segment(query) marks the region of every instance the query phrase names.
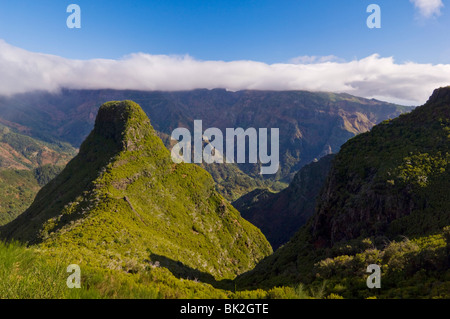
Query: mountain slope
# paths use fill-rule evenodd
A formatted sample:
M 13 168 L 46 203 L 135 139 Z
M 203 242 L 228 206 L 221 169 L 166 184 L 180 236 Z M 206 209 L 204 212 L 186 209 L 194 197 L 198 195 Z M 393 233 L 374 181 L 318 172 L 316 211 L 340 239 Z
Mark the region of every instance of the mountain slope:
M 76 150 L 68 144 L 59 142 L 55 143 L 50 143 L 38 140 L 16 131 L 15 127 L 9 127 L 0 123 L 0 169 L 8 169 L 29 170 L 46 165 L 59 166 L 64 165 L 76 154 Z
M 60 172 L 66 163 L 76 154 L 76 150 L 66 143 L 49 143 L 24 135 L 24 128 L 7 122 L 0 124 L 0 226 L 12 220 L 27 209 L 32 202 L 34 197 L 41 187 Z
M 0 225 L 3 225 L 9 222 L 26 210 L 33 201 L 34 197 L 41 187 L 35 177 L 34 171 L 26 170 L 22 170 L 2 169 L 0 172 Z
M 362 134 L 347 142 L 336 157 L 325 185 L 319 197 L 317 210 L 308 222 L 288 243 L 258 265 L 255 269 L 239 278 L 240 285 L 274 285 L 312 281 L 324 278 L 320 273 L 320 264 L 330 272 L 325 278 L 331 278 L 334 283 L 355 290 L 367 290 L 362 279 L 367 265 L 371 263 L 383 264 L 383 275 L 390 279 L 390 284 L 384 287 L 384 292 L 388 291 L 401 293 L 402 285 L 419 285 L 413 289 L 418 296 L 440 296 L 440 290 L 436 292 L 433 287 L 426 288 L 433 281 L 441 287 L 449 287 L 450 263 L 449 256 L 450 238 L 446 226 L 450 225 L 450 201 L 447 193 L 450 187 L 450 86 L 436 90 L 426 104 L 403 116 L 376 126 L 368 133 Z M 405 237 L 414 238 L 413 242 L 405 241 Z
M 209 174 L 194 164 L 173 164 L 170 154 L 154 131 L 147 116 L 137 104 L 126 101 L 105 103 L 99 110 L 94 129 L 81 146 L 79 153 L 54 180 L 49 183 L 39 192 L 30 208 L 11 223 L 0 229 L 1 237 L 36 243 L 48 248 L 63 247 L 85 262 L 115 269 L 130 271 L 164 261 L 176 263 L 212 275 L 217 278 L 229 278 L 253 267 L 257 261 L 271 253 L 271 247 L 258 229 L 240 217 L 239 213 L 215 190 L 214 182 Z
M 431 232 L 450 224 L 450 201 L 448 195 L 450 184 L 450 87 L 436 90 L 427 103 L 411 113 L 391 121 L 387 121 L 376 127 L 369 133 L 361 135 L 349 141 L 338 155 L 320 199 L 317 213 L 314 219 L 313 233 L 317 245 L 332 245 L 338 241 L 379 234 L 386 234 L 390 236 L 403 235 L 409 236 Z
M 334 155 L 329 155 L 320 159 L 318 162 L 314 162 L 303 167 L 295 176 L 289 187 L 278 193 L 274 193 L 264 189 L 258 189 L 242 197 L 232 204 L 242 215 L 247 220 L 259 228 L 264 234 L 275 250 L 287 242 L 306 222 L 313 214 L 315 209 L 317 196 L 323 186 L 331 166 Z

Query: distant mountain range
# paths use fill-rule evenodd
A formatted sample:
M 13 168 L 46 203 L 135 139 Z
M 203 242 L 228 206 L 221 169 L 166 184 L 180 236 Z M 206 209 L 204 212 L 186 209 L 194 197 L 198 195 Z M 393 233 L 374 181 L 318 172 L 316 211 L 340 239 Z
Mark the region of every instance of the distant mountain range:
M 220 165 L 208 165 L 204 166 L 214 177 L 222 194 L 229 200 L 235 200 L 242 195 L 258 187 L 271 187 L 275 190 L 279 190 L 286 186 L 301 167 L 325 155 L 338 152 L 342 144 L 355 135 L 367 131 L 376 124 L 384 120 L 395 117 L 411 108 L 378 101 L 355 97 L 347 94 L 317 93 L 302 91 L 247 91 L 231 92 L 221 89 L 178 92 L 159 92 L 96 90 L 63 90 L 59 93 L 39 92 L 15 95 L 11 97 L 0 97 L 0 120 L 13 124 L 21 128 L 27 135 L 49 142 L 67 142 L 78 148 L 93 127 L 96 114 L 101 104 L 111 100 L 132 100 L 140 104 L 150 118 L 156 130 L 167 146 L 170 146 L 170 135 L 175 128 L 186 127 L 192 130 L 194 120 L 202 119 L 204 127 L 216 127 L 224 131 L 228 128 L 280 128 L 280 169 L 277 175 L 264 180 L 259 176 L 259 165 L 240 164 Z

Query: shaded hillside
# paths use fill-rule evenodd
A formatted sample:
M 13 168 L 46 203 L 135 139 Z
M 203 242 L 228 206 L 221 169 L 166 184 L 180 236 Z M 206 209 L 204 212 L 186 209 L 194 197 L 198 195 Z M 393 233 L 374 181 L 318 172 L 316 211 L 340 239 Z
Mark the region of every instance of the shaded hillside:
M 41 187 L 38 183 L 33 172 L 29 170 L 0 170 L 0 225 L 3 225 L 11 221 L 16 217 L 27 209 L 31 204 L 35 196 Z
M 412 235 L 428 233 L 450 224 L 450 200 L 448 194 L 450 186 L 450 87 L 436 90 L 425 105 L 408 114 L 391 121 L 386 121 L 376 127 L 369 133 L 361 135 L 349 141 L 337 156 L 325 188 L 320 196 L 318 210 L 313 222 L 313 234 L 317 245 L 332 245 L 338 241 L 379 234 L 391 237 L 398 235 Z
M 78 258 L 86 263 L 112 269 L 118 269 L 133 272 L 163 261 L 213 276 L 217 278 L 229 278 L 253 267 L 257 261 L 271 253 L 271 247 L 259 230 L 244 219 L 215 189 L 214 181 L 208 173 L 194 164 L 174 164 L 168 151 L 153 129 L 148 118 L 138 105 L 130 101 L 105 103 L 99 110 L 94 129 L 81 146 L 79 153 L 58 176 L 42 189 L 29 209 L 12 222 L 0 229 L 1 237 L 40 245 L 49 249 L 58 247 L 73 253 L 72 258 Z
M 303 167 L 295 176 L 289 187 L 278 193 L 274 193 L 264 189 L 258 189 L 249 193 L 233 203 L 234 207 L 239 210 L 243 217 L 259 228 L 260 228 L 274 249 L 286 243 L 306 222 L 313 214 L 315 209 L 317 196 L 323 186 L 331 166 L 334 155 L 328 155 L 319 160 Z
M 371 132 L 359 135 L 346 143 L 336 157 L 325 185 L 318 199 L 318 208 L 310 220 L 288 243 L 262 262 L 252 271 L 243 275 L 238 281 L 240 285 L 263 285 L 270 286 L 290 283 L 307 282 L 320 283 L 325 279 L 333 285 L 339 285 L 344 293 L 349 293 L 348 297 L 361 297 L 368 293 L 365 284 L 365 267 L 372 262 L 383 266 L 384 285 L 381 294 L 390 297 L 449 297 L 450 285 L 449 234 L 450 216 L 450 200 L 448 194 L 450 187 L 450 87 L 436 90 L 427 103 L 408 114 L 374 127 Z

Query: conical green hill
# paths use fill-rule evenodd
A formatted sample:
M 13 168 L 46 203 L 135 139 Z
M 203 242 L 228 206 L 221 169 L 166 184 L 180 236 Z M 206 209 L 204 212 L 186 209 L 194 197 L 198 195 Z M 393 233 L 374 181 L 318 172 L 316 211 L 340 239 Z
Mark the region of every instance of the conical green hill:
M 139 105 L 130 101 L 105 103 L 99 110 L 94 129 L 83 143 L 78 154 L 59 175 L 41 190 L 28 210 L 0 230 L 2 237 L 40 245 L 45 248 L 64 248 L 71 252 L 74 259 L 115 269 L 131 270 L 137 267 L 146 267 L 164 259 L 221 278 L 230 278 L 253 267 L 261 259 L 271 253 L 271 246 L 259 230 L 241 217 L 239 213 L 216 191 L 214 181 L 208 173 L 194 164 L 176 164 L 172 162 L 170 154 L 156 134 L 148 118 Z

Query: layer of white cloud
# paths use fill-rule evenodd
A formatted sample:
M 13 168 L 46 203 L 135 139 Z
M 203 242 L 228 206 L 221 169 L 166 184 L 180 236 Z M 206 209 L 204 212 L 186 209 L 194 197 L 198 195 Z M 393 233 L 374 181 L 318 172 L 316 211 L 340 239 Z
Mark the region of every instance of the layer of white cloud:
M 415 63 L 396 64 L 392 57 L 381 57 L 375 54 L 360 60 L 345 62 L 330 61 L 313 63 L 301 64 L 288 63 L 282 64 L 268 64 L 252 61 L 200 61 L 188 56 L 176 56 L 154 55 L 139 53 L 130 55 L 118 60 L 97 59 L 93 60 L 73 60 L 51 55 L 30 52 L 10 45 L 0 39 L 0 95 L 8 95 L 36 90 L 57 91 L 61 88 L 82 89 L 125 89 L 148 90 L 188 90 L 198 88 L 224 88 L 234 91 L 246 89 L 265 90 L 300 90 L 344 92 L 367 98 L 375 98 L 398 103 L 413 105 L 423 104 L 435 88 L 450 85 L 450 65 L 419 64 Z
M 437 16 L 441 14 L 441 10 L 444 5 L 442 1 L 443 0 L 410 0 L 419 11 L 422 16 L 426 18 L 429 18 L 433 16 Z

